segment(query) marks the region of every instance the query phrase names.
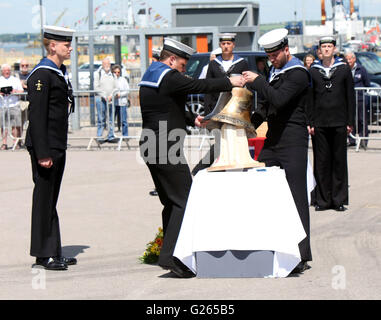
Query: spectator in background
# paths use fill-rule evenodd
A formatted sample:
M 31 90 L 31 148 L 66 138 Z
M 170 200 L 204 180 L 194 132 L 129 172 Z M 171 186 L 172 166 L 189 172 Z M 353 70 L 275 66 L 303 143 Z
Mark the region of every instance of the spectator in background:
M 258 59 L 256 63 L 257 68 L 257 72 L 262 75 L 267 79 L 268 77 L 268 69 L 266 65 L 266 60 L 264 59 Z
M 368 137 L 369 135 L 368 125 L 369 117 L 369 99 L 365 96 L 363 91 L 358 91 L 357 96 L 357 112 L 355 112 L 355 130 L 354 135 L 357 131 L 360 137 Z M 354 87 L 370 87 L 370 82 L 368 74 L 365 68 L 359 64 L 356 63 L 356 55 L 351 51 L 347 51 L 344 55 L 346 60 L 348 64 L 351 69 L 354 82 Z M 355 140 L 350 136 L 348 137 L 349 141 L 348 146 L 356 146 Z M 365 149 L 367 148 L 368 140 L 361 140 L 361 147 Z
M 322 51 L 321 53 L 321 49 L 319 46 L 316 51 L 316 55 L 318 60 L 322 60 L 323 58 Z
M 308 54 L 304 57 L 303 62 L 305 67 L 309 70 L 311 66 L 315 59 L 315 58 L 312 54 Z
M 27 93 L 27 79 L 30 73 L 29 68 L 29 64 L 27 60 L 23 59 L 20 62 L 20 71 L 14 75 L 20 80 L 25 93 Z M 23 129 L 25 123 L 28 119 L 27 113 L 28 109 L 29 102 L 27 100 L 27 96 L 26 95 L 20 97 L 21 118 L 21 124 Z
M 111 142 L 115 142 L 114 127 L 114 118 L 112 114 L 112 97 L 113 93 L 117 88 L 117 82 L 115 77 L 111 70 L 111 63 L 109 59 L 105 58 L 102 62 L 102 67 L 95 76 L 94 83 L 94 87 L 100 97 L 97 97 L 96 103 L 97 113 L 97 135 L 98 139 L 102 139 L 103 131 L 106 127 L 106 114 L 108 108 L 109 110 L 109 130 L 108 135 L 106 141 Z
M 23 59 L 20 62 L 20 71 L 14 76 L 18 77 L 21 82 L 24 92 L 27 92 L 27 81 L 26 81 L 30 73 L 29 70 L 29 64 L 27 60 Z
M 2 143 L 1 150 L 5 150 L 8 148 L 7 144 L 7 140 L 8 130 L 6 127 L 9 119 L 10 123 L 9 124 L 12 128 L 12 137 L 21 137 L 21 112 L 19 100 L 19 96 L 11 94 L 24 93 L 22 85 L 19 79 L 11 75 L 11 67 L 5 63 L 1 67 L 2 76 L 0 78 L 0 88 L 12 87 L 10 94 L 2 92 L 0 93 L 4 100 L 0 100 L 0 106 L 3 111 L 0 116 L 1 120 L 0 121 L 2 129 Z M 20 149 L 20 142 L 16 145 L 16 149 Z
M 120 114 L 121 121 L 122 127 L 122 136 L 128 136 L 128 132 L 127 111 L 127 107 L 129 107 L 129 101 L 128 97 L 129 91 L 129 85 L 126 79 L 127 78 L 121 77 L 121 67 L 118 65 L 114 65 L 112 69 L 113 74 L 116 78 L 117 84 L 117 88 L 121 91 L 115 96 L 119 99 L 116 100 L 115 108 L 115 112 L 119 112 Z

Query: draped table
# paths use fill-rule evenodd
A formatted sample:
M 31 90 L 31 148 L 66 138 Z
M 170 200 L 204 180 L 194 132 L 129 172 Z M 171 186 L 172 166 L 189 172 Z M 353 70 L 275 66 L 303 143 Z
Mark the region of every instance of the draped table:
M 182 225 L 175 248 L 174 255 L 197 275 L 197 253 L 225 251 L 229 250 L 242 251 L 273 251 L 272 271 L 265 277 L 286 277 L 300 261 L 300 255 L 298 245 L 306 236 L 305 232 L 299 217 L 294 201 L 286 179 L 284 170 L 277 167 L 250 169 L 246 171 L 209 172 L 205 169 L 201 171 L 194 177 Z

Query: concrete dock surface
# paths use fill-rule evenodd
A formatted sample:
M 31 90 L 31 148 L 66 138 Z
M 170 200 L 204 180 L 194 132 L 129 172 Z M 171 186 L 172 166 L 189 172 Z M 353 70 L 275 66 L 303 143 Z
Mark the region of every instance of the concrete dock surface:
M 105 146 L 100 150 L 95 147 L 88 151 L 84 148 L 69 148 L 65 172 L 58 204 L 63 252 L 66 256 L 75 256 L 79 263 L 66 271 L 56 272 L 32 268 L 35 259 L 29 255 L 32 194 L 33 187 L 29 155 L 26 150 L 0 152 L 1 165 L 0 170 L 0 299 L 65 300 L 103 299 L 152 300 L 205 300 L 318 299 L 381 299 L 381 150 L 379 141 L 370 141 L 368 151 L 349 149 L 348 154 L 350 190 L 350 204 L 345 212 L 327 211 L 317 212 L 311 207 L 311 236 L 313 260 L 310 264 L 312 268 L 299 276 L 274 279 L 243 278 L 237 279 L 180 279 L 171 277 L 168 272 L 155 265 L 142 264 L 138 259 L 143 253 L 147 243 L 153 239 L 161 222 L 161 205 L 158 198 L 147 194 L 154 188 L 146 165 L 137 162 L 138 154 L 136 148 L 114 151 L 115 146 Z

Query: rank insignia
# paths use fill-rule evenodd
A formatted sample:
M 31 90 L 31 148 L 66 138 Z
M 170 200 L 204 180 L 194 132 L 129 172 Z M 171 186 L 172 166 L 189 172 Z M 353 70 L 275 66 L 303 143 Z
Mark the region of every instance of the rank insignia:
M 36 83 L 37 91 L 41 91 L 43 85 L 39 79 L 37 85 Z

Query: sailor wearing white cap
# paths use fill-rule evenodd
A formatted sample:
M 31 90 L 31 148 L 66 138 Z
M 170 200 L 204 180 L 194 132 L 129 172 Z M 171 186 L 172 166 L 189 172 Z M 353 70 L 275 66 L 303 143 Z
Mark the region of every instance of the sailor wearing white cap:
M 210 53 L 209 61 L 213 61 L 217 56 L 222 54 L 222 50 L 220 47 L 214 50 Z M 200 74 L 199 79 L 205 79 L 206 77 L 209 65 L 209 63 L 203 67 L 203 68 Z
M 336 39 L 332 36 L 325 36 L 319 39 L 319 46 L 320 46 L 325 43 L 330 43 L 334 45 L 332 46 L 336 46 Z
M 54 26 L 44 26 L 43 31 L 44 31 L 43 36 L 46 39 L 61 41 L 66 42 L 71 42 L 75 30 L 67 28 Z
M 32 211 L 31 245 L 30 254 L 36 258 L 36 264 L 50 270 L 66 270 L 69 265 L 76 264 L 76 258 L 67 258 L 62 256 L 59 222 L 56 208 L 60 187 L 65 165 L 67 142 L 68 122 L 69 111 L 74 109 L 72 90 L 63 61 L 69 59 L 72 51 L 71 42 L 74 30 L 52 26 L 45 26 L 43 42 L 47 52 L 47 57 L 42 59 L 38 65 L 33 69 L 27 80 L 29 107 L 29 124 L 26 136 L 26 143 L 31 159 L 34 185 Z
M 265 50 L 272 65 L 269 82 L 263 76 L 249 71 L 243 74 L 248 83 L 247 86 L 258 92 L 258 106 L 252 116 L 252 122 L 256 128 L 264 121 L 268 122 L 267 138 L 258 160 L 266 163 L 267 166 L 279 166 L 284 169 L 298 212 L 307 236 L 299 245 L 301 261 L 292 272 L 299 273 L 309 268 L 307 262 L 312 260 L 310 244 L 310 228 L 309 207 L 307 193 L 307 167 L 308 137 L 306 107 L 310 89 L 310 77 L 308 71 L 300 60 L 290 54 L 287 38 L 288 31 L 282 28 L 270 31 L 262 36 L 258 42 Z
M 243 71 L 249 70 L 247 61 L 238 55 L 233 52 L 235 47 L 235 41 L 236 33 L 222 33 L 217 36 L 219 36 L 219 46 L 222 52 L 214 60 L 209 63 L 208 71 L 206 77 L 207 79 L 214 78 L 221 78 L 235 74 L 242 74 Z M 219 96 L 219 93 L 214 93 L 212 94 L 205 95 L 205 114 L 209 114 L 214 108 Z
M 190 55 L 194 53 L 193 49 L 175 40 L 166 38 L 159 62 L 153 62 L 144 74 L 140 83 L 139 95 L 143 124 L 143 130 L 140 142 L 141 155 L 149 169 L 161 202 L 164 207 L 162 214 L 164 240 L 159 259 L 159 264 L 162 268 L 170 270 L 178 277 L 190 277 L 195 275 L 173 255 L 178 235 L 182 222 L 186 204 L 192 181 L 190 171 L 183 150 L 183 144 L 186 133 L 186 125 L 201 126 L 202 117 L 198 116 L 191 119 L 186 119 L 185 105 L 188 94 L 196 93 L 230 91 L 233 86 L 243 86 L 243 77 L 238 77 L 215 79 L 193 79 L 184 75 L 186 64 Z
M 331 209 L 339 211 L 345 211 L 344 205 L 348 205 L 348 180 L 347 157 L 347 137 L 353 128 L 356 103 L 353 78 L 350 68 L 342 58 L 334 56 L 335 50 L 335 39 L 331 36 L 320 38 L 319 44 L 322 60 L 315 60 L 310 69 L 313 83 L 313 101 L 311 131 L 314 154 L 314 172 L 317 185 L 314 191 L 315 197 L 315 211 Z
M 268 32 L 259 38 L 258 43 L 261 47 L 263 47 L 265 52 L 268 53 L 274 52 L 285 47 L 287 44 L 288 46 L 288 40 L 287 36 L 288 34 L 288 30 L 284 28 L 279 28 L 281 29 L 275 29 L 271 31 Z
M 170 38 L 166 38 L 165 37 L 164 42 L 163 50 L 165 50 L 175 54 L 180 57 L 188 60 L 189 59 L 191 55 L 195 53 L 194 49 L 180 42 Z
M 217 36 L 219 37 L 219 41 L 221 42 L 226 41 L 230 41 L 234 42 L 236 37 L 236 33 L 221 33 Z
M 234 74 L 239 76 L 244 71 L 249 70 L 248 64 L 246 60 L 233 52 L 235 47 L 236 33 L 222 33 L 218 35 L 219 39 L 219 46 L 221 50 L 221 54 L 217 56 L 214 60 L 209 62 L 208 69 L 205 78 L 208 79 L 212 79 L 223 78 Z M 216 157 L 215 150 L 215 146 L 211 144 L 209 152 L 207 152 L 205 156 L 193 169 L 192 174 L 196 175 L 198 171 L 208 167 L 212 164 Z M 207 115 L 213 111 L 219 97 L 220 93 L 212 93 L 204 95 L 204 114 Z M 214 128 L 214 123 L 207 126 L 207 127 L 211 132 Z M 217 136 L 215 140 L 216 142 L 219 138 Z

